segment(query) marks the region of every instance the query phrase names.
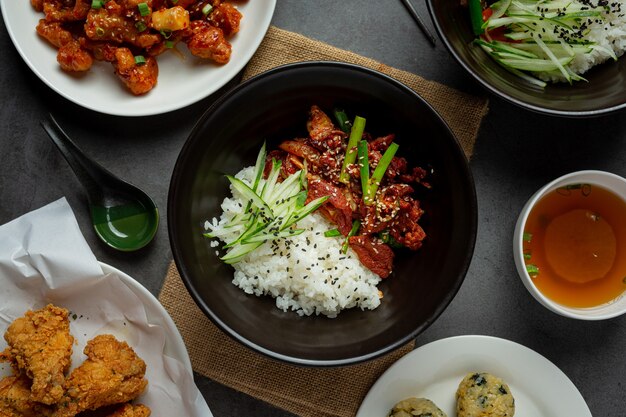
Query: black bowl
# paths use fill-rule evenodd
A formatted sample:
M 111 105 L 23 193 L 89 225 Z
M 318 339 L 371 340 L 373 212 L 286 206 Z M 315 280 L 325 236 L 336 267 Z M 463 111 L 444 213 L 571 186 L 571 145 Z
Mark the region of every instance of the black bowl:
M 461 0 L 427 0 L 429 11 L 440 37 L 453 56 L 476 80 L 493 93 L 508 101 L 527 109 L 546 114 L 569 117 L 587 117 L 603 115 L 626 107 L 626 60 L 620 59 L 616 62 L 611 61 L 595 67 L 583 75 L 589 82 L 580 81 L 570 85 L 566 83 L 551 83 L 543 89 L 532 84 L 514 75 L 501 66 L 477 45 L 472 42 L 475 37 L 472 31 L 468 8 L 461 5 Z
M 382 74 L 353 65 L 317 62 L 284 66 L 264 73 L 238 86 L 216 102 L 200 119 L 179 155 L 172 177 L 168 199 L 168 218 L 170 239 L 175 261 L 187 288 L 202 311 L 226 333 L 245 345 L 268 356 L 297 364 L 320 366 L 343 365 L 371 359 L 406 343 L 430 325 L 452 300 L 463 280 L 470 262 L 475 242 L 477 210 L 474 183 L 465 157 L 457 141 L 443 120 L 429 105 L 409 88 Z M 374 134 L 396 133 L 400 156 L 405 156 L 412 165 L 431 166 L 434 170 L 433 189 L 422 196 L 427 241 L 419 251 L 398 254 L 393 275 L 378 286 L 384 293 L 383 304 L 373 311 L 347 310 L 333 320 L 322 316 L 303 317 L 277 309 L 273 298 L 247 295 L 232 284 L 233 269 L 219 260 L 203 233 L 205 220 L 220 215 L 220 202 L 230 193 L 224 173 L 233 174 L 245 166 L 253 165 L 263 140 L 267 141 L 269 149 L 275 148 L 280 141 L 305 134 L 308 109 L 313 103 L 328 111 L 339 104 L 352 114 L 358 114 L 367 118 L 367 130 Z

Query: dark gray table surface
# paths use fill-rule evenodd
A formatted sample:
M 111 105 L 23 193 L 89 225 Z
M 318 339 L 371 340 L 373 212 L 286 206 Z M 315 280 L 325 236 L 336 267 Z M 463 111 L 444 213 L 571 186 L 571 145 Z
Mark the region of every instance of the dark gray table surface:
M 178 153 L 197 119 L 219 94 L 232 85 L 192 106 L 164 115 L 137 119 L 106 116 L 82 109 L 53 92 L 31 72 L 12 45 L 4 24 L 0 25 L 0 225 L 65 195 L 75 212 L 82 230 L 98 259 L 128 273 L 157 295 L 172 257 L 167 234 L 165 211 L 169 181 Z M 513 229 L 518 213 L 529 196 L 543 184 L 563 174 L 580 169 L 602 169 L 626 176 L 626 120 L 624 112 L 597 119 L 572 120 L 549 117 L 528 112 L 490 95 L 490 111 L 483 123 L 471 163 L 477 190 L 479 211 L 478 237 L 472 263 L 459 293 L 439 319 L 417 339 L 418 346 L 445 337 L 468 334 L 492 335 L 520 343 L 542 354 L 562 369 L 580 390 L 595 417 L 626 417 L 626 323 L 624 317 L 598 322 L 583 322 L 560 317 L 539 306 L 524 288 L 515 271 L 511 247 Z M 301 33 L 473 94 L 487 94 L 452 58 L 440 42 L 433 49 L 418 30 L 399 0 L 376 2 L 368 0 L 331 1 L 279 0 L 272 23 L 281 28 Z M 163 213 L 156 241 L 139 253 L 125 254 L 109 250 L 97 240 L 90 226 L 83 192 L 65 161 L 45 135 L 38 122 L 53 110 L 59 121 L 85 151 L 116 174 L 143 188 L 153 196 Z M 249 415 L 278 417 L 289 414 L 197 375 L 197 383 L 216 417 Z M 430 26 L 425 2 L 415 0 L 416 7 Z

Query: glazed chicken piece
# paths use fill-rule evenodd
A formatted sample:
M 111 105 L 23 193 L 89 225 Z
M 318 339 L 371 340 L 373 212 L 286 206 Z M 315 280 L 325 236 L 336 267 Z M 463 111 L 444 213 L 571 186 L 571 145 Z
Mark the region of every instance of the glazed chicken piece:
M 114 0 L 108 0 L 106 8 L 95 9 L 91 9 L 88 15 L 84 26 L 85 34 L 89 39 L 96 41 L 109 41 L 118 44 L 125 42 L 141 48 L 147 48 L 160 42 L 162 38 L 158 35 L 139 31 L 136 26 L 134 21 L 125 17 L 123 8 L 116 4 Z
M 31 389 L 30 390 L 31 383 L 30 379 L 24 375 L 18 376 L 9 376 L 0 380 L 0 417 L 46 417 L 50 416 L 52 412 L 52 408 L 39 403 L 35 402 L 30 399 Z
M 225 37 L 229 38 L 238 33 L 242 15 L 231 3 L 223 3 L 213 8 L 207 19 L 212 25 L 221 29 Z
M 89 70 L 93 64 L 93 58 L 89 53 L 81 48 L 80 43 L 76 40 L 72 40 L 72 41 L 60 47 L 57 54 L 57 61 L 64 71 L 73 72 L 84 72 Z
M 89 70 L 93 64 L 93 59 L 90 53 L 86 50 L 82 48 L 80 42 L 74 38 L 68 30 L 64 29 L 60 22 L 48 22 L 42 18 L 36 28 L 38 34 L 59 49 L 57 56 L 57 60 L 63 70 L 73 72 L 83 72 Z
M 66 393 L 60 401 L 53 417 L 72 417 L 83 411 L 96 409 L 105 406 L 125 403 L 134 399 L 144 391 L 148 382 L 144 377 L 146 369 L 145 362 L 137 356 L 131 347 L 125 342 L 118 341 L 113 335 L 99 335 L 87 343 L 84 352 L 88 358 L 78 368 L 74 369 L 66 382 Z
M 231 54 L 232 46 L 225 38 L 222 30 L 216 27 L 212 26 L 206 21 L 195 20 L 191 22 L 189 31 L 185 41 L 189 50 L 192 54 L 201 58 L 210 59 L 219 64 L 225 64 L 229 62 Z
M 84 20 L 91 8 L 91 2 L 86 0 L 76 0 L 71 7 L 66 6 L 63 1 L 55 0 L 30 0 L 37 11 L 40 6 L 45 14 L 46 21 L 51 22 L 74 22 Z
M 11 362 L 14 369 L 19 373 L 24 373 L 32 379 L 32 383 L 30 399 L 45 404 L 55 404 L 60 400 L 64 393 L 63 385 L 65 381 L 64 374 L 70 366 L 72 349 L 74 339 L 69 330 L 68 310 L 50 304 L 44 308 L 36 311 L 30 310 L 22 317 L 15 320 L 8 328 L 4 336 L 9 346 L 0 355 L 0 361 Z
M 44 19 L 40 19 L 38 24 L 36 28 L 37 33 L 55 47 L 59 48 L 64 45 L 72 41 L 73 37 L 71 33 L 67 30 L 63 28 L 60 22 L 49 22 Z
M 157 63 L 155 58 L 150 56 L 145 57 L 146 62 L 142 64 L 136 63 L 135 58 L 131 51 L 127 48 L 118 48 L 115 52 L 115 60 L 113 64 L 117 75 L 131 92 L 136 95 L 144 94 L 151 90 L 157 83 L 158 71 Z

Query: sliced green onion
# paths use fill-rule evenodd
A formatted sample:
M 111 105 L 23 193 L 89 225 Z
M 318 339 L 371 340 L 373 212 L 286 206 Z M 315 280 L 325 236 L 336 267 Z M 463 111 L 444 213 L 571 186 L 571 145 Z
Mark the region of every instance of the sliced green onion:
M 347 184 L 350 180 L 349 174 L 347 171 L 348 166 L 356 161 L 357 153 L 357 144 L 362 138 L 366 121 L 367 120 L 357 115 L 352 126 L 344 160 L 341 171 L 339 181 Z
M 147 25 L 142 21 L 139 21 L 135 23 L 135 26 L 138 31 L 141 32 L 145 31 L 147 29 Z
M 243 195 L 245 199 L 251 201 L 252 205 L 264 211 L 266 215 L 273 215 L 273 211 L 261 197 L 253 190 L 249 186 L 239 179 L 227 175 L 226 178 L 230 181 L 233 188 Z
M 530 243 L 532 239 L 532 234 L 528 232 L 524 232 L 523 235 L 523 241 Z
M 169 39 L 171 37 L 172 33 L 172 31 L 163 29 L 161 30 L 160 31 L 161 35 L 166 39 Z
M 392 142 L 387 149 L 379 161 L 379 162 L 371 177 L 370 181 L 370 185 L 368 191 L 368 197 L 371 201 L 375 200 L 375 197 L 381 181 L 396 153 L 399 147 L 399 145 L 394 142 Z
M 344 110 L 338 109 L 334 109 L 333 113 L 339 127 L 345 133 L 349 134 L 351 129 L 351 124 Z
M 91 8 L 95 9 L 99 9 L 102 8 L 103 4 L 104 3 L 100 0 L 92 0 L 91 7 Z
M 99 27 L 97 27 L 96 30 L 96 34 L 99 36 L 103 36 L 105 34 L 105 30 L 103 28 Z
M 358 144 L 358 163 L 360 167 L 360 175 L 363 198 L 365 204 L 370 204 L 371 200 L 369 199 L 370 177 L 369 167 L 368 150 L 368 146 L 367 141 L 361 140 Z
M 388 230 L 384 230 L 383 232 L 379 233 L 379 238 L 386 244 L 393 248 L 399 249 L 405 247 L 401 243 L 395 240 L 391 235 Z
M 143 2 L 145 3 L 140 3 L 137 5 L 140 15 L 146 17 L 144 16 L 148 16 L 150 13 L 150 9 L 147 3 Z
M 539 269 L 536 265 L 530 264 L 526 264 L 526 269 L 529 275 L 534 278 L 535 277 L 539 274 Z
M 255 166 L 254 175 L 250 182 L 230 176 L 225 176 L 230 182 L 233 190 L 243 201 L 247 201 L 247 205 L 226 224 L 217 229 L 213 229 L 203 235 L 209 238 L 218 238 L 225 242 L 223 248 L 229 250 L 221 259 L 225 262 L 231 264 L 238 262 L 249 253 L 268 241 L 291 237 L 303 233 L 305 229 L 295 229 L 295 224 L 325 203 L 330 196 L 320 197 L 306 204 L 307 194 L 301 179 L 306 177 L 305 169 L 292 174 L 279 183 L 282 162 L 272 160 L 272 168 L 266 180 L 262 180 L 266 159 L 265 143 L 259 153 Z
M 494 18 L 498 18 L 502 17 L 510 6 L 512 1 L 513 0 L 501 0 L 491 4 L 490 8 L 492 9 L 492 14 L 489 19 Z
M 170 40 L 166 40 L 164 43 L 165 47 L 169 49 L 172 49 L 174 46 L 174 42 Z
M 527 252 L 523 254 L 524 259 L 526 260 L 530 260 L 531 258 L 531 253 L 529 252 Z
M 213 7 L 211 4 L 207 4 L 202 8 L 202 12 L 205 16 L 207 15 L 212 11 Z
M 136 55 L 134 58 L 136 66 L 137 65 L 144 65 L 146 62 L 146 60 L 144 56 L 142 55 Z
M 351 229 L 342 246 L 341 251 L 341 252 L 345 254 L 347 252 L 349 244 L 349 238 L 357 234 L 361 224 L 359 220 L 355 220 Z
M 174 6 L 175 5 L 178 3 L 178 0 L 171 0 L 171 2 Z
M 473 31 L 475 35 L 480 35 L 484 32 L 483 25 L 484 21 L 483 20 L 483 12 L 482 5 L 480 0 L 469 0 L 468 3 L 471 23 Z
M 324 232 L 324 236 L 327 237 L 336 237 L 341 235 L 341 232 L 337 229 L 334 229 Z

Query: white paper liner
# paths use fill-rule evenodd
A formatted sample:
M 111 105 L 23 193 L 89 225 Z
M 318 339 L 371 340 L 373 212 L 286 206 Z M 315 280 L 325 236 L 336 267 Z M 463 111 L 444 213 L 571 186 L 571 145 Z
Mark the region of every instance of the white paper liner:
M 153 323 L 164 320 L 149 320 L 143 303 L 158 304 L 149 310 L 167 314 L 153 296 L 139 297 L 116 273 L 105 274 L 81 233 L 73 213 L 66 200 L 63 198 L 44 207 L 24 215 L 0 227 L 0 331 L 3 335 L 9 324 L 30 309 L 38 309 L 50 303 L 71 310 L 70 329 L 76 340 L 72 357 L 72 370 L 86 359 L 82 352 L 86 342 L 99 334 L 108 333 L 127 342 L 147 364 L 148 389 L 135 401 L 151 407 L 153 417 L 187 416 L 192 417 L 212 417 L 211 412 L 194 382 L 187 357 L 174 357 L 170 351 L 186 352 L 177 330 Z M 10 365 L 0 365 L 0 377 L 11 374 Z M 3 338 L 0 342 L 0 351 L 7 347 Z M 175 349 L 166 349 L 166 344 L 177 345 Z

